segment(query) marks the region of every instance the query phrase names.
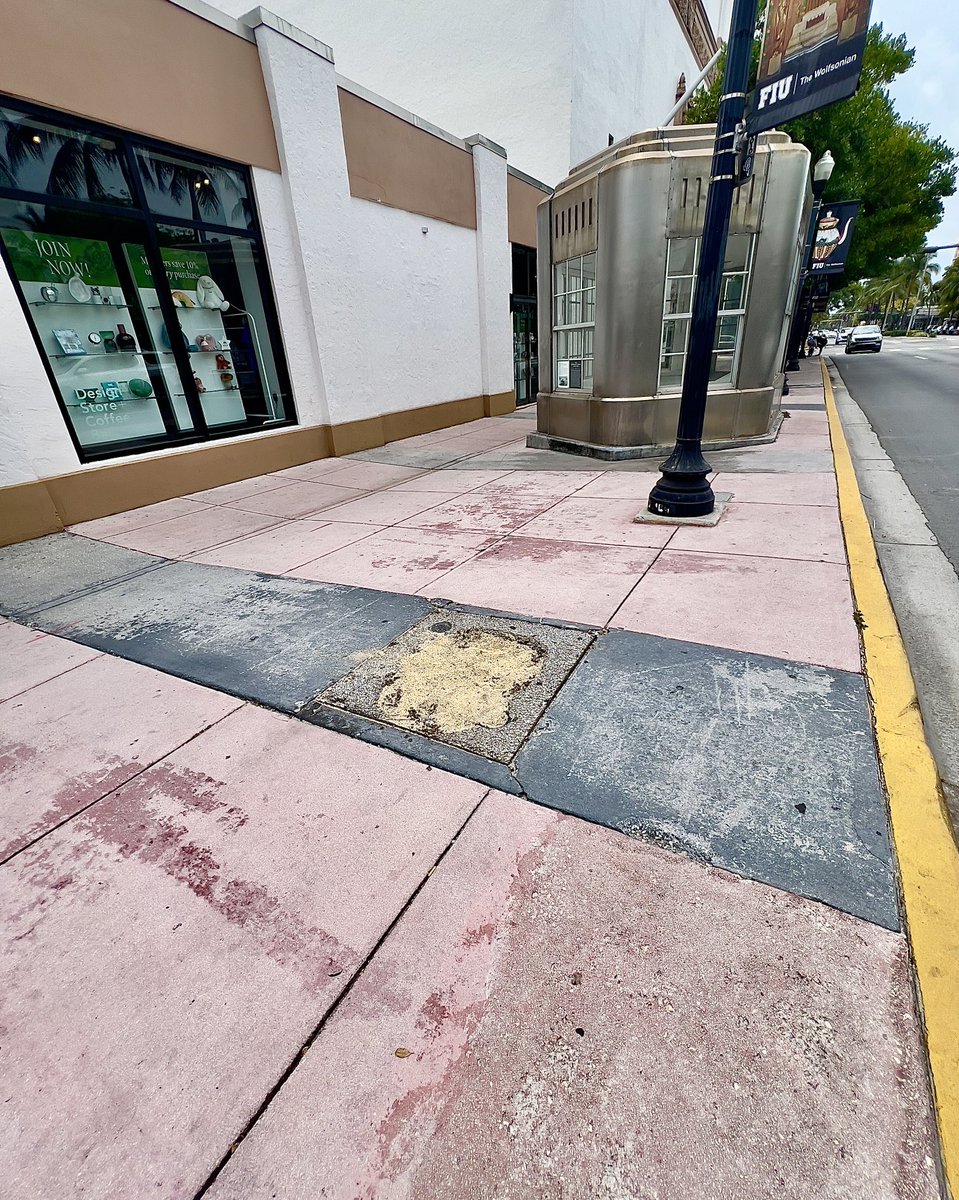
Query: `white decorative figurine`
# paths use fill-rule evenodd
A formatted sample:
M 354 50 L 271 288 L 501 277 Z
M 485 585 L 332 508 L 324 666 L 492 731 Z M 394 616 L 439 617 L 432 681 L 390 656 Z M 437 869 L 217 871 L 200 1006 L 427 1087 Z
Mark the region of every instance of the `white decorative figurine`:
M 213 279 L 207 275 L 200 275 L 196 281 L 196 289 L 197 301 L 202 308 L 226 312 L 230 306 L 226 300 L 222 291 Z

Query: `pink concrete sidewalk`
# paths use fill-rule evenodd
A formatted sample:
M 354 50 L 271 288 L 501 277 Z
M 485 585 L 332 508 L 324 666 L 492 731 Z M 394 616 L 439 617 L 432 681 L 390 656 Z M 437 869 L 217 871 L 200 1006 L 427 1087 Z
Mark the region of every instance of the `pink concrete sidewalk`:
M 5 1193 L 20 1200 L 212 1196 L 296 1200 L 651 1197 L 920 1200 L 938 1197 L 935 1137 L 906 937 L 849 915 L 364 744 L 9 622 L 0 622 L 0 781 L 4 839 L 0 1067 L 6 1120 L 0 1126 Z M 716 456 L 717 486 L 736 498 L 715 530 L 634 525 L 652 480 L 651 469 L 542 469 L 543 458 L 522 448 L 522 418 L 491 419 L 389 450 L 412 464 L 336 459 L 87 524 L 76 532 L 168 556 L 438 596 L 538 616 L 558 616 L 859 671 L 859 653 L 822 412 L 798 409 L 774 446 Z M 458 441 L 455 467 L 426 471 L 414 463 L 423 446 Z
M 627 1196 L 935 1198 L 935 1141 L 904 937 L 855 918 L 317 728 L 5 622 L 0 641 L 22 664 L 0 709 L 0 735 L 20 746 L 2 773 L 3 798 L 28 805 L 27 845 L 3 864 L 2 1070 L 6 1119 L 0 1129 L 6 1195 L 20 1198 L 194 1196 L 240 1142 L 207 1194 L 218 1197 L 429 1197 Z
M 429 470 L 359 459 L 330 459 L 76 526 L 73 532 L 162 556 L 323 581 L 439 597 L 470 605 L 648 633 L 859 671 L 860 657 L 832 470 L 797 470 L 805 455 L 830 452 L 825 410 L 798 411 L 785 422 L 777 443 L 736 453 L 736 471 L 719 465 L 714 488 L 734 494 L 728 513 L 714 530 L 634 524 L 654 479 L 649 461 L 627 471 L 574 459 L 577 470 L 524 469 L 511 465 L 544 453 L 524 449 L 528 422 L 515 417 L 489 419 L 391 446 L 392 458 L 406 450 L 412 462 L 421 446 L 453 443 L 463 456 L 452 469 Z M 497 470 L 469 464 L 487 462 L 492 447 L 510 466 Z M 803 400 L 823 395 L 807 388 Z M 731 452 L 711 456 L 720 464 Z

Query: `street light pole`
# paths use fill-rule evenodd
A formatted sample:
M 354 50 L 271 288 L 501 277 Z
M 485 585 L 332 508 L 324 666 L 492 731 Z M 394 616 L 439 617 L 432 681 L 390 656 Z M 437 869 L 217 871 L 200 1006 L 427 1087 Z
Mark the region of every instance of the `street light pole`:
M 735 0 L 732 18 L 705 213 L 697 281 L 691 317 L 676 440 L 673 451 L 661 468 L 663 474 L 650 493 L 647 510 L 659 516 L 688 517 L 711 514 L 716 502 L 707 477 L 711 468 L 702 455 L 701 444 L 708 387 L 718 315 L 725 251 L 735 179 L 737 128 L 743 119 L 758 4 L 758 0 Z
M 810 273 L 809 268 L 821 206 L 821 197 L 835 167 L 835 162 L 830 151 L 826 150 L 814 166 L 812 183 L 813 203 L 804 247 L 794 308 L 787 345 L 786 359 L 784 367 L 785 372 L 800 370 L 799 355 L 804 337 L 808 335 L 808 326 L 811 319 L 811 298 L 807 284 Z

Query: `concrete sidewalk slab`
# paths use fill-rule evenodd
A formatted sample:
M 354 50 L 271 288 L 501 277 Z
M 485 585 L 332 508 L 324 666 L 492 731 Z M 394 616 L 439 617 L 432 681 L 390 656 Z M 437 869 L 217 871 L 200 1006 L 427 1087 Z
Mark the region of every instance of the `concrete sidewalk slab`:
M 525 537 L 507 540 L 447 573 L 441 579 L 421 589 L 421 594 L 472 606 L 526 614 L 530 616 L 602 626 L 607 623 L 660 552 L 654 548 L 588 545 L 580 543 Z
M 365 494 L 361 489 L 342 488 L 325 479 L 321 482 L 309 482 L 300 480 L 284 481 L 281 487 L 269 488 L 220 503 L 232 509 L 250 513 L 261 514 L 290 519 L 310 516 L 321 510 L 350 501 Z
M 278 517 L 244 512 L 232 508 L 207 506 L 197 513 L 178 517 L 111 536 L 114 544 L 143 552 L 174 558 L 186 557 L 200 550 L 248 535 L 278 523 Z
M 197 516 L 205 509 L 199 494 L 188 498 L 174 498 L 143 507 L 72 525 L 71 532 L 98 539 L 108 539 L 116 535 L 181 516 Z
M 876 764 L 868 699 L 861 675 L 614 631 L 597 640 L 518 756 L 515 769 L 526 795 L 540 803 L 682 851 L 702 860 L 829 905 L 895 930 L 900 925 L 885 803 Z
M 676 527 L 638 524 L 633 519 L 645 505 L 632 499 L 604 499 L 575 495 L 561 501 L 517 530 L 517 536 L 600 545 L 630 546 L 660 548 L 666 545 L 676 532 Z
M 236 709 L 237 700 L 180 679 L 155 673 L 137 664 L 99 654 L 92 660 L 0 704 L 0 811 L 3 815 L 0 839 L 0 860 L 7 858 Z
M 4 1095 L 13 1097 L 0 1128 L 5 1193 L 12 1197 L 87 1197 L 110 1200 L 192 1196 L 296 1056 L 330 1006 L 483 795 L 485 789 L 334 734 L 245 706 L 4 867 L 4 951 L 0 989 Z
M 709 529 L 688 527 L 678 530 L 670 543 L 670 550 L 690 550 L 714 553 L 728 553 L 845 564 L 845 549 L 836 505 L 821 507 L 806 505 L 765 503 L 760 506 L 754 503 L 743 503 L 732 500 L 717 528 Z
M 815 904 L 493 794 L 488 798 L 207 1193 L 211 1200 L 259 1200 L 267 1196 L 428 1200 L 548 1197 L 695 1197 L 699 1200 L 810 1200 L 814 1197 L 931 1200 L 936 1196 L 935 1143 L 904 939 Z
M 370 535 L 373 529 L 340 523 L 298 521 L 285 523 L 220 546 L 197 552 L 190 561 L 276 575 L 288 573 L 321 555 L 325 555 Z
M 97 651 L 77 643 L 54 637 L 0 618 L 0 662 L 2 669 L 0 676 L 0 701 L 9 699 L 97 657 Z
M 634 631 L 852 671 L 861 670 L 861 654 L 847 567 L 839 563 L 667 549 L 660 555 L 611 620 L 614 626 Z
M 430 508 L 400 522 L 401 526 L 436 529 L 452 532 L 475 532 L 501 536 L 512 532 L 557 502 L 557 497 L 546 495 L 497 495 L 494 491 L 483 494 L 468 493 Z
M 447 534 L 437 530 L 416 530 L 350 525 L 343 522 L 329 528 L 361 530 L 366 536 L 353 538 L 349 544 L 306 562 L 287 573 L 292 577 L 376 588 L 411 594 L 442 578 L 452 569 L 472 558 L 493 540 L 482 535 Z M 411 533 L 421 535 L 417 538 L 410 538 Z
M 837 494 L 835 474 L 831 472 L 790 473 L 763 473 L 739 474 L 728 472 L 717 476 L 713 481 L 714 487 L 730 491 L 736 503 L 751 503 L 828 506 L 835 510 L 837 506 Z
M 325 514 L 330 520 L 378 526 L 392 526 L 405 518 L 426 512 L 446 502 L 456 500 L 458 492 L 396 492 L 388 490 L 368 495 L 329 508 Z

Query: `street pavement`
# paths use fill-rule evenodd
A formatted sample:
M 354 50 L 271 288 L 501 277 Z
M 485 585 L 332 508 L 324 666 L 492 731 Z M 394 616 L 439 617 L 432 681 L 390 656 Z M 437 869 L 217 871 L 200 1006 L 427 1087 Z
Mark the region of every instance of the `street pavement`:
M 933 339 L 887 339 L 880 356 L 831 354 L 838 400 L 887 585 L 907 649 L 930 742 L 935 754 L 954 829 L 959 837 L 959 668 L 959 523 L 956 519 L 959 497 L 959 338 L 945 337 Z
M 600 464 L 525 448 L 531 413 L 492 419 L 86 523 L 72 532 L 0 551 L 0 791 L 4 803 L 2 1041 L 4 1192 L 13 1197 L 380 1197 L 743 1198 L 914 1200 L 945 1196 L 915 983 L 873 736 L 818 364 L 806 364 L 790 395 L 791 413 L 774 445 L 711 454 L 717 489 L 734 497 L 714 529 L 637 524 L 656 463 Z M 488 735 L 519 719 L 530 731 L 495 753 Z
M 834 353 L 832 358 L 845 383 L 875 430 L 880 442 L 920 506 L 939 543 L 955 569 L 959 570 L 959 347 L 959 337 L 885 339 L 880 355 Z

